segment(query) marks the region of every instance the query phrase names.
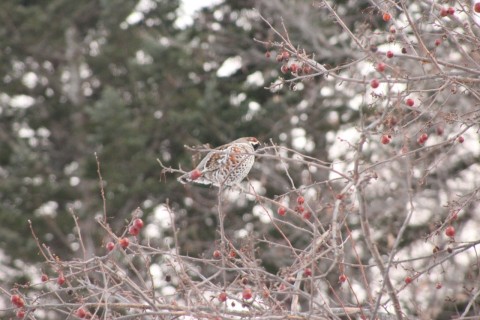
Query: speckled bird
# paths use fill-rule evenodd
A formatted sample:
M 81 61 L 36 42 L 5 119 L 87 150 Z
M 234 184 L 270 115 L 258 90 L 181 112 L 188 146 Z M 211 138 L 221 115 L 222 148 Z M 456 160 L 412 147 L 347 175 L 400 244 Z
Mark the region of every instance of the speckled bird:
M 210 151 L 201 161 L 196 168 L 178 178 L 178 181 L 184 184 L 191 182 L 196 184 L 211 185 L 218 187 L 223 186 L 232 186 L 241 182 L 249 173 L 254 163 L 255 159 L 254 152 L 260 146 L 260 142 L 255 137 L 243 137 Z

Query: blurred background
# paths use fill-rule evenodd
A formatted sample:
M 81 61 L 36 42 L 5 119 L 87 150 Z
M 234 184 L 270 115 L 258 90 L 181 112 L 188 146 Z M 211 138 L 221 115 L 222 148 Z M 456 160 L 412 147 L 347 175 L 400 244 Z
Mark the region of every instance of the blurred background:
M 268 49 L 252 39 L 273 40 L 272 32 L 251 8 L 258 8 L 275 23 L 282 16 L 289 25 L 291 36 L 321 53 L 323 62 L 337 63 L 348 58 L 341 52 L 341 44 L 331 45 L 321 41 L 337 28 L 329 24 L 328 28 L 310 12 L 308 1 L 291 4 L 287 1 L 272 5 L 267 1 L 224 1 L 201 7 L 194 1 L 95 1 L 70 2 L 60 1 L 4 1 L 0 6 L 3 23 L 0 29 L 2 90 L 0 96 L 0 241 L 5 265 L 18 269 L 18 261 L 42 261 L 30 232 L 27 220 L 31 220 L 39 238 L 64 259 L 78 254 L 71 211 L 77 215 L 90 255 L 101 249 L 103 232 L 97 229 L 95 217 L 104 214 L 94 153 L 98 156 L 104 181 L 109 221 L 115 231 L 121 230 L 136 208 L 140 207 L 146 221 L 155 221 L 154 211 L 167 200 L 176 211 L 188 252 L 199 253 L 210 247 L 215 237 L 216 191 L 184 187 L 177 182 L 175 175 L 162 176 L 157 157 L 167 166 L 193 168 L 192 153 L 183 147 L 206 144 L 215 147 L 243 136 L 254 136 L 266 144 L 272 140 L 290 147 L 296 141 L 299 150 L 319 159 L 325 159 L 325 133 L 338 127 L 340 120 L 332 123 L 326 115 L 333 109 L 346 115 L 350 112 L 341 102 L 326 103 L 319 93 L 319 79 L 307 81 L 301 91 L 282 90 L 274 93 L 264 89 L 280 75 L 278 64 L 264 56 Z M 266 165 L 258 164 L 252 172 L 252 178 L 262 182 L 270 195 L 285 192 L 289 187 L 286 177 L 271 175 L 275 168 L 266 160 Z M 251 211 L 252 201 L 234 205 L 229 214 L 233 230 L 243 223 L 242 214 Z M 325 28 L 320 38 L 312 29 Z

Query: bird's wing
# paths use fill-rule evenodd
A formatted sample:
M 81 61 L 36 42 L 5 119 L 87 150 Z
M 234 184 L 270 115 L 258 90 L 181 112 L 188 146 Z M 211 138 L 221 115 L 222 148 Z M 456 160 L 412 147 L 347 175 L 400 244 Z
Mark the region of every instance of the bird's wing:
M 231 144 L 227 144 L 216 148 L 208 153 L 202 160 L 197 167 L 201 172 L 212 171 L 216 170 L 223 166 L 227 161 L 231 151 Z

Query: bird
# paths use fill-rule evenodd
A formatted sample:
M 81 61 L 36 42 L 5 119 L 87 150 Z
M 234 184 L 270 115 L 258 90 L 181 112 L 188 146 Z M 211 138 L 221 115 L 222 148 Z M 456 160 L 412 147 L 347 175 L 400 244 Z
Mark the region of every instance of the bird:
M 260 146 L 260 142 L 254 137 L 243 137 L 216 148 L 209 152 L 193 170 L 184 174 L 177 179 L 180 183 L 185 184 L 190 183 L 209 186 L 222 187 L 224 186 L 229 187 L 239 184 L 249 173 L 254 163 L 255 159 L 254 152 Z

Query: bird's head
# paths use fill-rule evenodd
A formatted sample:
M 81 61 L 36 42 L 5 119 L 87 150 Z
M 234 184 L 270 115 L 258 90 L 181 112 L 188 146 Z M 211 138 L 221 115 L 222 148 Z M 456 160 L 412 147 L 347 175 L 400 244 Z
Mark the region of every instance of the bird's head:
M 254 137 L 245 137 L 247 138 L 243 138 L 241 139 L 245 139 L 247 143 L 249 143 L 256 151 L 259 146 L 260 146 L 260 142 Z

